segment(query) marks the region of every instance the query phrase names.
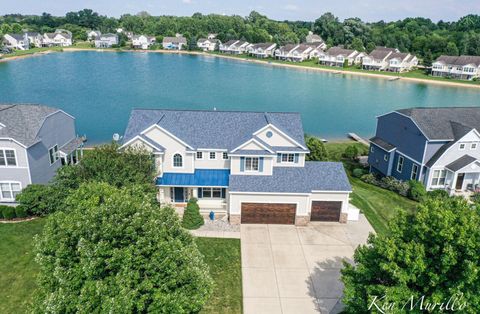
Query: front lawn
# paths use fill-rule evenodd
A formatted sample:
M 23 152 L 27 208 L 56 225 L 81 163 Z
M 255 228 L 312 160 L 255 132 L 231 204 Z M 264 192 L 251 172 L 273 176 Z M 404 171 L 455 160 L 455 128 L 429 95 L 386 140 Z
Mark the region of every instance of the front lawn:
M 0 223 L 0 313 L 25 313 L 31 301 L 36 289 L 36 275 L 38 271 L 38 266 L 34 260 L 33 249 L 33 236 L 41 232 L 46 219 L 37 219 L 32 221 L 19 223 L 6 224 Z
M 396 193 L 364 182 L 357 178 L 352 177 L 348 166 L 348 162 L 342 159 L 341 155 L 347 146 L 354 145 L 361 150 L 363 154 L 367 154 L 368 150 L 365 145 L 351 141 L 344 141 L 342 142 L 331 142 L 325 144 L 330 160 L 334 161 L 338 161 L 342 160 L 345 164 L 353 190 L 351 197 L 351 203 L 360 209 L 365 215 L 368 220 L 377 233 L 388 233 L 388 221 L 393 218 L 398 209 L 402 209 L 408 212 L 414 212 L 416 207 L 417 203 Z
M 36 285 L 36 275 L 38 271 L 38 266 L 34 260 L 33 249 L 33 237 L 42 231 L 46 219 L 37 219 L 32 221 L 12 224 L 0 224 L 0 313 L 26 313 L 29 305 L 35 293 Z M 214 293 L 201 313 L 242 313 L 242 297 L 240 240 L 232 239 L 197 238 L 196 242 L 201 253 L 205 256 L 205 261 L 209 265 L 211 275 L 215 282 Z

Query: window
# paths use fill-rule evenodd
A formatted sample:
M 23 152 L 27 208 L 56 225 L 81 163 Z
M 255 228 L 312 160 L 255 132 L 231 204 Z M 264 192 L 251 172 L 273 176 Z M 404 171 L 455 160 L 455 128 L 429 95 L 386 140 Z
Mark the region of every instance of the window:
M 461 143 L 459 146 L 459 148 L 460 150 L 464 150 L 466 145 L 465 143 Z
M 209 155 L 209 159 L 213 160 L 216 159 L 216 153 L 214 152 L 210 152 Z
M 284 163 L 293 163 L 295 159 L 295 155 L 293 154 L 282 154 L 281 158 L 281 162 Z
M 228 155 L 228 153 L 227 152 L 223 152 L 223 159 L 226 160 L 229 158 Z
M 444 186 L 445 184 L 446 170 L 434 170 L 432 180 L 432 186 Z
M 0 166 L 17 166 L 16 160 L 15 151 L 10 149 L 0 149 Z
M 58 154 L 58 146 L 56 145 L 49 149 L 49 154 L 50 164 L 52 164 L 56 162 L 59 159 Z
M 413 163 L 411 175 L 411 180 L 417 180 L 418 176 L 418 165 L 414 164 Z
M 370 152 L 374 153 L 372 152 L 374 152 L 374 148 L 372 145 L 370 148 Z
M 196 158 L 199 159 L 203 159 L 203 152 L 197 152 L 196 154 Z
M 225 188 L 212 188 L 208 187 L 206 188 L 199 188 L 198 191 L 198 197 L 201 198 L 219 199 L 223 199 L 225 198 L 226 190 Z
M 477 143 L 471 143 L 470 149 L 473 150 L 475 150 L 477 146 Z
M 402 172 L 403 168 L 404 161 L 404 157 L 400 156 L 399 155 L 397 166 L 397 170 L 398 172 Z
M 21 189 L 21 185 L 20 183 L 10 182 L 3 182 L 1 183 L 0 184 L 0 200 L 3 200 L 14 201 L 16 196 L 20 193 Z
M 270 131 L 266 131 L 268 132 L 266 134 L 267 138 L 271 138 L 273 135 L 274 134 Z
M 390 155 L 386 154 L 384 156 L 384 161 L 388 161 L 389 160 L 389 156 Z
M 259 169 L 259 158 L 257 157 L 246 157 L 245 160 L 245 171 L 258 171 Z
M 181 154 L 177 153 L 175 155 L 174 153 L 173 160 L 173 167 L 174 167 L 178 168 L 183 167 L 183 158 Z

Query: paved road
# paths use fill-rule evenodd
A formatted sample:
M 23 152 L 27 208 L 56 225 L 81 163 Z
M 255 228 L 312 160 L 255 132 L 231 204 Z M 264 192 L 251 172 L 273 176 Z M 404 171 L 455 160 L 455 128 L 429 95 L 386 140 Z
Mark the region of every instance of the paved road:
M 299 227 L 283 225 L 241 225 L 242 277 L 243 281 L 244 313 L 280 313 L 284 314 L 293 313 L 339 313 L 343 307 L 340 301 L 343 289 L 343 285 L 340 280 L 340 271 L 343 259 L 351 261 L 355 247 L 367 239 L 369 232 L 374 231 L 362 214 L 359 221 L 346 224 L 332 223 L 312 223 L 307 227 Z

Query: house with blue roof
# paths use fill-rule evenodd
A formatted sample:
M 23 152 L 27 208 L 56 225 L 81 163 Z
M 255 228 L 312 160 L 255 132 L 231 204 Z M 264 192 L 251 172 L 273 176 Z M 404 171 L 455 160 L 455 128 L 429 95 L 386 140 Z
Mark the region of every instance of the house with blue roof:
M 267 223 L 303 225 L 311 221 L 346 221 L 348 217 L 348 203 L 351 187 L 341 163 L 305 161 L 305 156 L 309 153 L 304 140 L 304 131 L 299 113 L 269 112 L 134 109 L 131 114 L 121 147 L 142 147 L 155 156 L 159 202 L 184 207 L 190 198 L 197 198 L 202 213 L 206 215 L 213 211 L 219 216 L 228 215 L 231 223 Z
M 371 172 L 385 176 L 391 176 L 403 181 L 410 180 L 418 180 L 426 186 L 427 190 L 442 189 L 448 191 L 451 195 L 458 194 L 464 195 L 480 189 L 480 107 L 452 107 L 450 108 L 411 108 L 397 110 L 377 117 L 377 127 L 375 136 L 370 139 L 370 149 L 368 161 Z

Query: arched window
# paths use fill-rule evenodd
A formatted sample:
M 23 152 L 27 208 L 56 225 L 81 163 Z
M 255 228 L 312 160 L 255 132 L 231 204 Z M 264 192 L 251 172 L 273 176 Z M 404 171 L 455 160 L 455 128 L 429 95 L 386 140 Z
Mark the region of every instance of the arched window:
M 174 153 L 173 160 L 173 167 L 183 167 L 183 158 L 181 154 L 177 153 L 175 155 Z

